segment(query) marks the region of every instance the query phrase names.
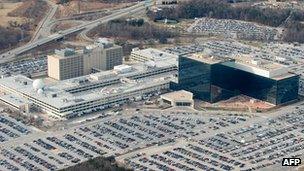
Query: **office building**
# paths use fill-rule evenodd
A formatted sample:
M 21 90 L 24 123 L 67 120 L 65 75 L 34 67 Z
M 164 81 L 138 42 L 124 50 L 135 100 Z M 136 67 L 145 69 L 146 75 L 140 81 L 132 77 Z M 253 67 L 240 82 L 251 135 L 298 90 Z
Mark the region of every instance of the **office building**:
M 80 51 L 76 51 L 73 49 L 69 49 L 55 50 L 55 54 L 48 56 L 48 76 L 57 80 L 63 80 L 77 77 L 89 74 L 93 72 L 106 70 L 110 70 L 114 68 L 114 66 L 122 64 L 122 60 L 123 54 L 121 46 L 117 46 L 109 42 L 103 41 L 104 42 L 99 41 L 99 42 L 92 45 L 86 47 Z
M 51 115 L 64 119 L 71 118 L 107 108 L 120 105 L 126 102 L 130 102 L 144 99 L 153 95 L 169 91 L 169 84 L 177 73 L 176 59 L 165 59 L 167 60 L 154 61 L 152 66 L 151 63 L 140 63 L 133 65 L 124 65 L 116 66 L 115 69 L 96 73 L 75 78 L 50 83 L 47 81 L 37 80 L 33 80 L 22 75 L 18 75 L 1 79 L 0 80 L 0 91 L 5 92 L 0 96 L 0 100 L 15 108 L 29 104 L 38 108 Z
M 123 56 L 122 47 L 118 46 L 115 46 L 109 47 L 105 49 L 101 47 L 95 46 L 97 45 L 92 45 L 85 48 L 83 55 L 85 57 L 83 58 L 84 62 L 84 75 L 88 75 L 94 71 L 101 71 L 110 70 L 114 68 L 114 66 L 121 65 L 123 61 Z
M 171 83 L 171 88 L 176 89 L 183 89 L 192 92 L 195 98 L 210 102 L 214 102 L 232 97 L 237 95 L 242 94 L 277 105 L 286 103 L 297 99 L 298 97 L 299 76 L 289 72 L 287 68 L 282 65 L 263 60 L 259 60 L 253 59 L 247 56 L 237 56 L 233 59 L 227 58 L 221 58 L 209 56 L 202 54 L 193 54 L 191 55 L 182 56 L 179 58 L 178 71 L 178 76 L 176 81 Z
M 81 53 L 77 53 L 74 49 L 65 49 L 61 50 L 55 50 L 55 54 L 53 55 L 49 55 L 48 58 L 48 76 L 55 79 L 60 80 L 77 77 L 84 75 L 84 63 L 83 56 Z

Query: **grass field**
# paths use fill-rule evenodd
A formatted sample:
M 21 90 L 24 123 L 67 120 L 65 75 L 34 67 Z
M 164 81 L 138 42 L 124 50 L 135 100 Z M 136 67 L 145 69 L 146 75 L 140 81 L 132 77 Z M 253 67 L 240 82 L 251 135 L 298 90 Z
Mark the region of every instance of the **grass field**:
M 11 3 L 7 2 L 5 3 L 0 1 L 0 26 L 8 26 L 8 22 L 11 21 L 23 22 L 21 21 L 24 19 L 17 17 L 11 17 L 7 16 L 7 14 L 15 9 L 22 4 L 22 2 L 16 3 Z
M 69 17 L 75 14 L 77 14 L 79 11 L 79 8 L 81 13 L 89 12 L 90 11 L 109 10 L 119 9 L 128 6 L 132 5 L 132 3 L 111 3 L 93 2 L 89 2 L 85 1 L 80 3 L 77 2 L 79 1 L 71 1 L 71 2 L 64 5 L 60 5 L 59 9 L 57 12 L 56 18 Z

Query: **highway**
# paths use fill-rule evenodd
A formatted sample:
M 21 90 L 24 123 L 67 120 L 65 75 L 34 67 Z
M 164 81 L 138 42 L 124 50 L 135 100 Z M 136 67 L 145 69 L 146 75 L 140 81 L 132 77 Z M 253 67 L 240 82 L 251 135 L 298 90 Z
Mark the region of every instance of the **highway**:
M 30 43 L 34 42 L 38 40 L 40 36 L 47 36 L 48 25 L 49 25 L 56 12 L 58 8 L 58 5 L 53 2 L 49 0 L 45 0 L 43 1 L 47 2 L 50 7 L 49 11 L 39 24 L 30 42 L 28 43 Z
M 44 38 L 38 39 L 37 41 L 31 42 L 25 45 L 9 51 L 0 55 L 0 63 L 3 63 L 8 62 L 13 60 L 19 55 L 35 48 L 39 46 L 43 45 L 52 41 L 61 39 L 67 36 L 77 32 L 82 31 L 86 29 L 90 29 L 114 19 L 116 19 L 129 14 L 131 13 L 135 13 L 139 11 L 145 10 L 145 7 L 144 2 L 139 2 L 139 3 L 135 5 L 121 10 L 117 12 L 99 19 L 92 21 L 89 22 L 63 31 L 58 32 Z
M 93 42 L 94 40 L 87 36 L 87 33 L 92 29 L 87 29 L 85 30 L 80 33 L 80 37 L 84 40 L 89 42 Z
M 94 28 L 96 27 L 94 26 L 95 27 L 90 27 L 82 31 L 79 35 L 82 39 L 88 42 L 93 42 L 94 40 L 86 35 Z M 136 16 L 136 17 L 141 15 L 143 11 L 144 10 L 132 10 L 134 11 L 130 11 L 128 14 L 131 16 Z M 115 12 L 121 10 L 120 8 L 119 10 L 115 10 Z

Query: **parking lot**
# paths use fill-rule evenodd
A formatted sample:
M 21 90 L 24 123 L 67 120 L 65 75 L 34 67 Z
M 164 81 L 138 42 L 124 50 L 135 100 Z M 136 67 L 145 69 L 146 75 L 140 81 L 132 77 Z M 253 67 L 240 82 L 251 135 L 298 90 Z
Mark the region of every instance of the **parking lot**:
M 303 158 L 304 142 L 303 134 L 304 116 L 304 104 L 299 104 L 292 107 L 269 114 L 263 114 L 257 117 L 249 118 L 245 121 L 232 127 L 228 126 L 224 131 L 213 131 L 198 137 L 194 136 L 190 138 L 176 140 L 176 141 L 161 147 L 156 147 L 149 149 L 145 149 L 118 157 L 119 161 L 124 162 L 137 170 L 147 170 L 151 169 L 156 170 L 257 170 L 261 169 L 270 170 L 273 168 L 280 170 L 292 169 L 290 168 L 281 168 L 282 157 L 298 157 Z
M 136 150 L 154 146 L 161 146 L 172 143 L 179 139 L 199 139 L 202 135 L 211 133 L 214 131 L 221 131 L 228 127 L 237 125 L 246 121 L 249 117 L 245 115 L 241 116 L 231 113 L 230 116 L 226 116 L 211 114 L 212 115 L 183 111 L 179 112 L 153 110 L 147 111 L 129 111 L 123 115 L 108 116 L 92 122 L 66 130 L 52 133 L 50 132 L 41 132 L 38 134 L 30 134 L 16 139 L 9 142 L 4 142 L 0 144 L 0 154 L 1 158 L 0 165 L 1 170 L 56 170 L 82 162 L 98 156 L 118 156 Z
M 20 122 L 19 122 L 5 114 L 0 114 L 0 142 L 4 142 L 7 141 L 20 137 L 30 134 L 32 131 L 29 127 Z
M 236 158 L 220 154 L 213 150 L 207 148 L 195 142 L 181 142 L 177 145 L 174 145 L 170 147 L 161 150 L 155 149 L 140 154 L 136 154 L 132 156 L 125 159 L 125 162 L 138 170 L 146 170 L 150 169 L 157 170 L 214 170 L 239 170 L 245 167 L 246 164 Z
M 303 130 L 304 122 L 304 102 L 285 107 L 271 113 L 263 114 L 252 114 L 223 111 L 201 112 L 182 110 L 128 110 L 112 115 L 104 115 L 91 121 L 84 122 L 80 125 L 67 129 L 55 132 L 39 132 L 31 133 L 27 127 L 19 123 L 12 124 L 4 119 L 0 120 L 11 127 L 7 129 L 16 133 L 20 130 L 23 134 L 0 143 L 0 170 L 57 170 L 100 156 L 116 156 L 117 160 L 136 170 L 240 170 L 280 168 L 282 158 L 291 156 L 302 157 L 304 146 Z
M 194 44 L 183 46 L 178 46 L 166 49 L 166 51 L 173 54 L 180 55 L 188 54 L 198 52 L 204 52 L 221 57 L 232 57 L 236 55 L 249 55 L 253 57 L 281 63 L 285 65 L 292 66 L 296 66 L 304 63 L 303 56 L 304 58 L 304 47 L 303 45 L 284 43 L 275 43 L 271 42 L 267 43 L 261 43 L 257 46 L 253 46 L 248 44 L 241 43 L 237 41 L 227 39 L 229 40 L 210 40 L 200 41 L 196 44 Z
M 86 142 L 83 138 L 74 136 L 74 135 L 68 133 L 66 134 L 58 134 L 54 137 L 52 133 L 44 134 L 29 136 L 27 140 L 16 139 L 16 141 L 12 144 L 3 144 L 0 152 L 1 160 L 3 164 L 0 163 L 1 170 L 56 170 L 77 164 L 77 163 L 88 160 L 101 155 L 106 154 L 100 150 L 96 150 L 97 147 L 93 146 Z M 15 166 L 11 169 L 10 165 Z
M 34 75 L 38 73 L 45 72 L 47 71 L 47 58 L 45 57 L 38 57 L 40 58 L 36 58 L 19 61 L 2 64 L 0 66 L 0 73 L 1 71 L 2 75 L 7 76 L 21 74 L 25 75 L 30 76 Z
M 300 1 L 298 1 L 295 3 L 291 3 L 288 1 L 284 2 L 286 1 L 276 1 L 278 2 L 270 1 L 264 1 L 260 2 L 254 2 L 252 5 L 253 7 L 266 8 L 283 9 L 304 10 L 304 3 Z
M 225 19 L 202 18 L 200 18 L 195 21 L 187 30 L 188 32 L 193 33 L 202 33 L 207 35 L 216 36 L 220 35 L 225 37 L 228 38 L 237 38 L 241 39 L 258 40 L 277 40 L 280 35 L 278 29 L 276 28 L 265 26 L 259 25 L 255 23 L 237 20 Z

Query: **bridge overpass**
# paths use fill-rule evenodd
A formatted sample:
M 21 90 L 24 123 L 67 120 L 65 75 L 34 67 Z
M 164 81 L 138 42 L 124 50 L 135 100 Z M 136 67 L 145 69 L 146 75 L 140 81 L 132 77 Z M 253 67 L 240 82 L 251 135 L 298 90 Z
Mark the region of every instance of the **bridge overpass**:
M 116 19 L 129 14 L 141 11 L 146 9 L 144 2 L 140 2 L 136 4 L 136 5 L 119 10 L 119 11 L 109 15 L 96 20 L 85 23 L 63 31 L 58 32 L 44 38 L 39 39 L 33 42 L 31 42 L 25 45 L 9 51 L 0 55 L 0 63 L 3 63 L 8 62 L 14 60 L 17 56 L 22 54 L 35 48 L 48 43 L 54 41 L 62 39 L 66 36 L 82 31 L 86 29 L 90 29 L 99 25 L 107 22 L 111 20 Z

